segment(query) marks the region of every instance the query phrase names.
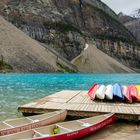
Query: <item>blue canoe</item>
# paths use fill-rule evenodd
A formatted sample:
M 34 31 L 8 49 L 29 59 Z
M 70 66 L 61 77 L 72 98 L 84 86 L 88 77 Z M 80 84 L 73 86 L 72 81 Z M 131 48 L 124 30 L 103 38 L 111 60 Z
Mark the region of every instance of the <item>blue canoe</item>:
M 122 88 L 121 85 L 117 84 L 114 84 L 113 87 L 113 93 L 114 99 L 117 99 L 121 101 L 124 101 L 124 96 L 122 92 Z

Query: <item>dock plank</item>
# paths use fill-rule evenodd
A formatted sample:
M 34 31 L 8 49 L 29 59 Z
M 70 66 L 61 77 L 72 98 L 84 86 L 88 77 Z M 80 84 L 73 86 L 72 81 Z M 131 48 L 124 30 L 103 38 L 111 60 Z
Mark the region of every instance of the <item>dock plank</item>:
M 64 90 L 48 96 L 47 96 L 43 98 L 24 105 L 18 108 L 19 111 L 23 113 L 42 113 L 50 111 L 64 109 L 68 110 L 68 114 L 72 115 L 73 116 L 91 116 L 104 113 L 108 113 L 110 112 L 115 113 L 119 116 L 122 116 L 119 118 L 128 119 L 135 119 L 135 120 L 140 118 L 140 103 L 129 104 L 116 102 L 115 103 L 106 101 L 92 101 L 89 96 L 88 97 L 87 91 L 73 90 Z

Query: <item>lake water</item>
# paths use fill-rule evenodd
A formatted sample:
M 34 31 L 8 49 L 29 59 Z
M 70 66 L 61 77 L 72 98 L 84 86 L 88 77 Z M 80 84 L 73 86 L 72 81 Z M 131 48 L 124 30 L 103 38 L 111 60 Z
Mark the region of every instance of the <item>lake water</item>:
M 18 105 L 19 106 L 28 103 L 34 100 L 54 93 L 55 92 L 68 89 L 71 90 L 88 90 L 95 82 L 97 83 L 108 84 L 112 83 L 112 84 L 116 83 L 127 84 L 125 85 L 132 84 L 140 84 L 140 74 L 0 74 L 0 120 L 1 120 L 18 117 L 22 115 L 17 112 Z

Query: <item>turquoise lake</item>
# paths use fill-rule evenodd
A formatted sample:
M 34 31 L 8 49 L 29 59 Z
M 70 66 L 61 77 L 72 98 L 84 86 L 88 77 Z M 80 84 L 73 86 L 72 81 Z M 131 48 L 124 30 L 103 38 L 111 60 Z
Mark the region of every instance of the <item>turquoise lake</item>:
M 140 74 L 0 74 L 0 120 L 1 120 L 18 117 L 22 116 L 17 111 L 18 106 L 28 103 L 34 100 L 54 93 L 55 92 L 63 90 L 87 90 L 95 83 L 108 84 L 112 83 L 112 84 L 116 83 L 127 84 L 125 85 L 132 84 L 140 84 Z

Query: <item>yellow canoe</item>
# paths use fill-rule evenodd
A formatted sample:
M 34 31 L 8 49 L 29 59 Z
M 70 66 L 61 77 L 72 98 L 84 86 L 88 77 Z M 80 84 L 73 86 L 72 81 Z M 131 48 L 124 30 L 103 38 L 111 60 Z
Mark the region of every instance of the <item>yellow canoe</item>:
M 140 85 L 137 85 L 136 87 L 138 91 L 138 98 L 140 101 Z

